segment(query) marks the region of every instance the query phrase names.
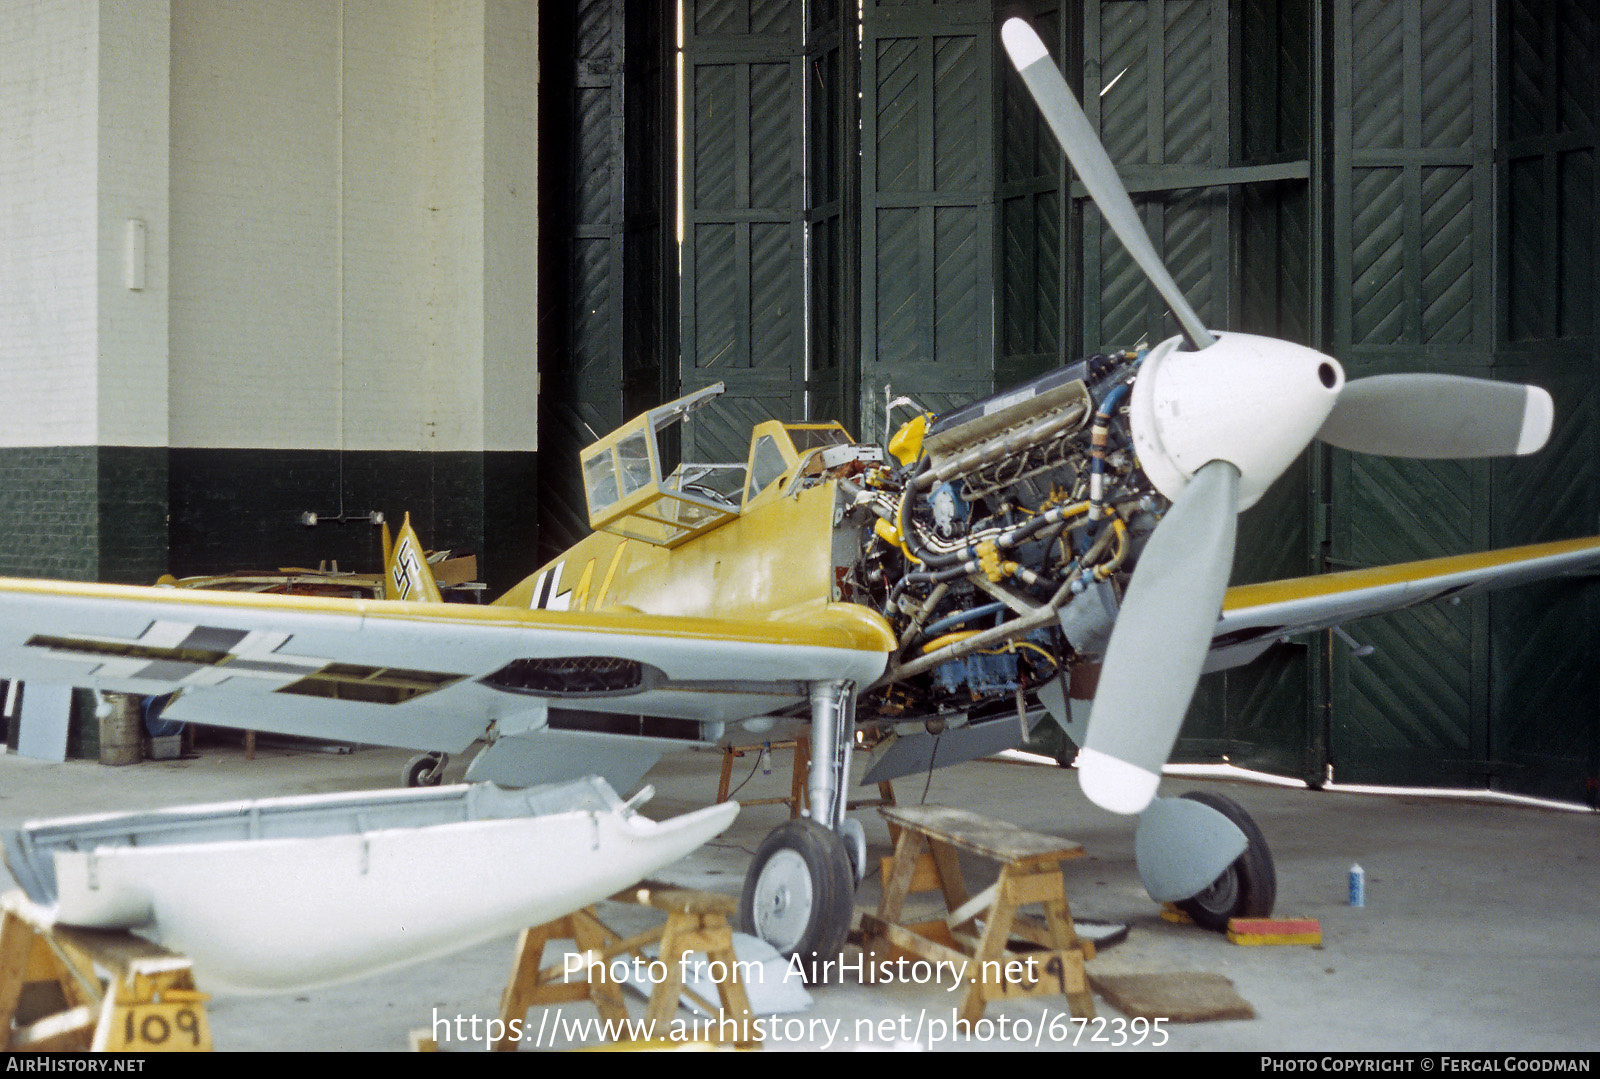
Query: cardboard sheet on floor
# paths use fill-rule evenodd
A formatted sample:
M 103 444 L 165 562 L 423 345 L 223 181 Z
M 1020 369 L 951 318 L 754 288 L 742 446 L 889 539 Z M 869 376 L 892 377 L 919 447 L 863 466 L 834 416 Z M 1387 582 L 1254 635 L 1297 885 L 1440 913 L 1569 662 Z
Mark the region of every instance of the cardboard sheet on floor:
M 1107 1001 L 1129 1017 L 1164 1018 L 1171 1022 L 1181 1023 L 1256 1018 L 1252 1006 L 1239 995 L 1230 980 L 1222 975 L 1204 972 L 1163 972 L 1090 975 L 1091 986 Z

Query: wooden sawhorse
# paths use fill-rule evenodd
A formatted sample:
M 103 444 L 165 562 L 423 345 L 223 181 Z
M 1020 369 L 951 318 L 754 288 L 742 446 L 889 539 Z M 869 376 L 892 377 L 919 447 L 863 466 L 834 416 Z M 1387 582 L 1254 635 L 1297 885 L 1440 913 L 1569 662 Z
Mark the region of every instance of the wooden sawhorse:
M 1094 1006 L 1083 964 L 1095 954 L 1092 942 L 1078 939 L 1065 896 L 1059 862 L 1083 856 L 1083 847 L 962 810 L 936 806 L 884 807 L 879 810 L 898 833 L 894 857 L 884 862 L 882 903 L 877 913 L 862 912 L 863 950 L 870 952 L 879 940 L 929 961 L 953 963 L 969 983 L 958 1016 L 971 1023 L 982 1017 L 989 1001 L 1062 993 L 1076 1018 L 1094 1018 Z M 909 892 L 941 889 L 949 914 L 943 921 L 901 925 Z M 969 895 L 959 865 L 959 849 L 1000 864 L 999 879 L 975 896 Z M 1021 937 L 1041 950 L 1019 951 L 1008 947 L 1012 936 Z M 1043 921 L 1018 911 L 1031 902 L 1043 905 Z M 971 931 L 981 921 L 981 934 Z
M 798 739 L 747 745 L 728 745 L 723 747 L 723 756 L 716 803 L 729 801 L 733 761 L 750 753 L 758 753 L 782 749 L 794 749 L 795 755 L 791 771 L 790 793 L 787 797 L 740 798 L 741 806 L 780 804 L 788 806 L 791 820 L 798 817 L 805 803 L 805 778 L 809 747 Z
M 622 1030 L 628 1019 L 620 983 L 608 975 L 593 981 L 585 974 L 569 979 L 563 965 L 540 968 L 544 946 L 548 940 L 572 940 L 588 966 L 590 960 L 608 969 L 613 959 L 626 955 L 648 962 L 642 950 L 657 941 L 664 977 L 653 981 L 644 1026 L 665 1041 L 682 995 L 688 994 L 711 1015 L 719 1009 L 683 985 L 684 959 L 693 952 L 705 952 L 714 973 L 719 969 L 727 975 L 717 981 L 721 1007 L 719 1016 L 737 1024 L 736 1029 L 748 1032 L 754 1029 L 747 991 L 738 980 L 729 919 L 737 913 L 737 901 L 729 897 L 646 882 L 612 897 L 613 901 L 639 903 L 666 913 L 665 924 L 623 940 L 586 908 L 545 924 L 523 930 L 516 945 L 510 979 L 503 994 L 499 1018 L 508 1034 L 493 1046 L 498 1051 L 515 1051 L 518 1043 L 509 1034 L 514 1019 L 523 1027 L 530 1007 L 582 1000 L 594 1002 L 602 1020 Z M 735 1041 L 739 1048 L 759 1047 L 759 1042 Z
M 205 1005 L 208 996 L 195 990 L 190 960 L 123 931 L 57 926 L 20 892 L 9 892 L 0 901 L 0 1051 L 57 1052 L 107 1051 L 112 1052 L 211 1051 L 213 1047 Z M 101 981 L 97 967 L 111 975 L 109 985 Z

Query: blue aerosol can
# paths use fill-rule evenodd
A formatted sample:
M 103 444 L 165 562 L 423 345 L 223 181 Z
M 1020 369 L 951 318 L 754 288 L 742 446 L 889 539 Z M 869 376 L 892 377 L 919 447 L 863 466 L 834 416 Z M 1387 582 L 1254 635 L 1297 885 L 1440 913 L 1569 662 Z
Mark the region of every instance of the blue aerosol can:
M 1364 869 L 1358 864 L 1353 864 L 1349 870 L 1348 879 L 1349 905 L 1353 907 L 1364 907 L 1365 903 L 1366 877 Z

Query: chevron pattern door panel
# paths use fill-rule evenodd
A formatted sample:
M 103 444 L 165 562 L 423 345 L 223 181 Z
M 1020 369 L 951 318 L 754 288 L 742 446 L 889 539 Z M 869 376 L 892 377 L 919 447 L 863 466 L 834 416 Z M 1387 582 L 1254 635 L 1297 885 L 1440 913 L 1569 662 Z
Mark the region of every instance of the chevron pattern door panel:
M 1333 347 L 1351 377 L 1401 370 L 1426 370 L 1488 377 L 1494 361 L 1494 213 L 1492 4 L 1485 0 L 1450 0 L 1422 5 L 1346 0 L 1335 9 Z M 1455 607 L 1428 607 L 1362 623 L 1351 632 L 1375 651 L 1359 660 L 1343 647 L 1334 647 L 1330 752 L 1335 780 L 1483 785 L 1487 745 L 1488 697 L 1487 608 L 1481 598 Z M 1490 469 L 1485 463 L 1408 461 L 1332 452 L 1330 568 L 1365 566 L 1483 549 L 1490 540 Z
M 1596 174 L 1597 126 L 1600 122 L 1600 25 L 1593 4 L 1576 0 L 1513 0 L 1501 8 L 1503 112 L 1501 185 L 1506 307 L 1502 341 L 1496 357 L 1498 375 L 1543 384 L 1556 399 L 1556 427 L 1550 445 L 1535 458 L 1497 463 L 1492 472 L 1494 543 L 1507 544 L 1591 534 L 1600 526 L 1600 310 L 1596 300 L 1599 193 Z M 1600 805 L 1600 587 L 1593 581 L 1564 580 L 1496 595 L 1489 600 L 1490 670 L 1489 785 L 1500 790 Z
M 686 6 L 683 54 L 683 136 L 688 157 L 682 171 L 683 243 L 681 258 L 681 386 L 684 393 L 722 380 L 728 387 L 722 406 L 702 411 L 685 433 L 684 456 L 696 460 L 745 460 L 751 418 L 796 420 L 805 416 L 806 331 L 805 216 L 807 169 L 804 47 L 805 5 L 801 0 L 694 0 Z

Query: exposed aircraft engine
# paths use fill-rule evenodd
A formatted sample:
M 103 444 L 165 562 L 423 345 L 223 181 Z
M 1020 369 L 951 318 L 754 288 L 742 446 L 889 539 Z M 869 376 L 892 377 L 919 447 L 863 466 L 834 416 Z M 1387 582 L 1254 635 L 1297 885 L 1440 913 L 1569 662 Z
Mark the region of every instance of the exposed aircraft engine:
M 1136 462 L 1129 416 L 1130 388 L 1144 354 L 1120 352 L 1087 359 L 938 418 L 920 417 L 901 429 L 888 446 L 895 460 L 841 482 L 844 495 L 854 501 L 839 527 L 859 535 L 859 559 L 840 568 L 841 598 L 877 607 L 899 635 L 899 653 L 878 693 L 880 715 L 916 717 L 1016 708 L 1016 699 L 1080 663 L 1092 664 L 1105 649 L 1126 582 L 1143 542 L 1168 504 Z

